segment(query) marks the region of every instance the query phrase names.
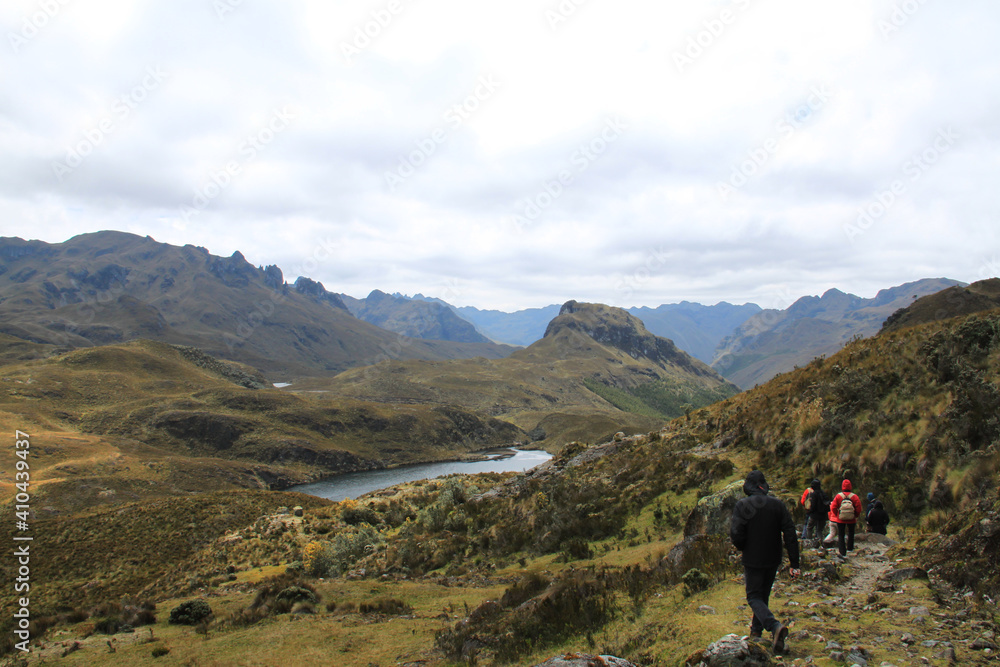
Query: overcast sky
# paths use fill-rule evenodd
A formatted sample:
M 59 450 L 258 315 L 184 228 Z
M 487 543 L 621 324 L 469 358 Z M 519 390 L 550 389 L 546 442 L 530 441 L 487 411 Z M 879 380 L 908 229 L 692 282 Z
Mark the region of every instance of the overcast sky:
M 252 264 L 278 264 L 289 281 L 306 274 L 332 290 L 362 297 L 373 289 L 438 296 L 454 304 L 511 310 L 577 299 L 626 306 L 721 300 L 785 309 L 795 298 L 834 287 L 870 298 L 879 289 L 930 276 L 972 281 L 1000 273 L 1000 4 L 993 0 L 859 0 L 845 4 L 794 0 L 573 0 L 484 2 L 475 0 L 172 0 L 168 2 L 89 0 L 4 0 L 0 13 L 0 235 L 59 242 L 81 233 L 113 228 L 228 255 L 239 249 Z

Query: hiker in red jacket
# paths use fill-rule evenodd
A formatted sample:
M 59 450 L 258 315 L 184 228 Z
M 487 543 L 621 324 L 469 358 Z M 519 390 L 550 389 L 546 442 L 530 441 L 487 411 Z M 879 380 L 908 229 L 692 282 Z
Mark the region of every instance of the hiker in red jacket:
M 847 551 L 853 551 L 857 518 L 862 514 L 862 505 L 859 497 L 851 492 L 852 486 L 850 480 L 846 479 L 842 481 L 842 491 L 835 495 L 830 505 L 830 518 L 837 524 L 838 544 L 840 556 L 846 558 Z

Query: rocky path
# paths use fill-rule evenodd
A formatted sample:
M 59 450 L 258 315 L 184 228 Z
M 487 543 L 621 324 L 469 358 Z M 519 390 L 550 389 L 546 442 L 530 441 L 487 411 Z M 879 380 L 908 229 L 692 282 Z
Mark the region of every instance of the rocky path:
M 841 665 L 867 667 L 902 667 L 910 665 L 1000 665 L 1000 652 L 995 644 L 998 629 L 993 619 L 974 608 L 969 597 L 957 595 L 919 569 L 908 566 L 896 551 L 889 554 L 893 543 L 879 536 L 859 535 L 854 549 L 844 561 L 835 549 L 806 549 L 803 553 L 806 570 L 800 582 L 785 581 L 775 588 L 778 603 L 772 605 L 779 617 L 786 616 L 792 620 L 788 653 L 777 657 L 777 665 Z
M 876 583 L 893 569 L 894 564 L 885 554 L 889 548 L 889 543 L 858 541 L 855 551 L 848 556 L 845 569 L 849 571 L 848 577 L 830 590 L 833 596 L 846 597 L 876 590 Z M 827 551 L 831 554 L 836 553 L 836 548 Z

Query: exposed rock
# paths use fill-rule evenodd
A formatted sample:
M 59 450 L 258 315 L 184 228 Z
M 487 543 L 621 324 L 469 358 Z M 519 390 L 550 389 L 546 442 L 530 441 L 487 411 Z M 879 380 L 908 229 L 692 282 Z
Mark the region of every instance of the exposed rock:
M 705 650 L 696 652 L 687 658 L 685 662 L 686 667 L 767 667 L 775 664 L 770 655 L 762 645 L 755 642 L 749 642 L 734 634 L 730 634 L 714 642 Z
M 210 257 L 206 268 L 228 286 L 245 287 L 257 276 L 257 270 L 247 262 L 244 256 L 239 251 L 235 251 L 229 258 Z
M 892 546 L 898 543 L 897 542 L 885 535 L 874 533 L 857 533 L 855 540 L 856 543 L 871 543 Z
M 264 275 L 264 284 L 268 287 L 275 290 L 284 291 L 284 280 L 282 271 L 277 265 L 268 265 L 263 269 Z
M 885 574 L 881 579 L 881 581 L 897 583 L 911 579 L 927 579 L 927 571 L 918 567 L 904 567 Z
M 538 663 L 533 667 L 636 667 L 632 662 L 618 657 L 607 655 L 593 655 L 581 653 L 573 653 L 551 658 L 542 663 Z
M 325 303 L 335 308 L 350 312 L 339 295 L 327 291 L 322 283 L 300 276 L 296 280 L 293 286 L 294 290 L 298 293 L 312 298 L 318 302 Z
M 738 500 L 743 497 L 743 480 L 728 485 L 720 492 L 701 498 L 689 515 L 684 530 L 684 537 L 695 535 L 719 535 L 728 536 L 731 517 L 733 508 Z
M 713 563 L 725 563 L 730 547 L 728 538 L 724 539 L 718 536 L 695 535 L 686 538 L 674 547 L 662 561 L 669 569 L 679 577 L 693 568 L 699 568 L 703 570 Z

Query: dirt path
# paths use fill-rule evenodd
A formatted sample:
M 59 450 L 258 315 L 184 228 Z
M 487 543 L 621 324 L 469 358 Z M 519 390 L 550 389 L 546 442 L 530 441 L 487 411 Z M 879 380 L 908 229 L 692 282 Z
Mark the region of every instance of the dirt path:
M 830 589 L 833 595 L 841 597 L 849 597 L 863 593 L 874 591 L 877 580 L 893 568 L 893 563 L 885 555 L 890 545 L 867 541 L 865 536 L 858 535 L 854 551 L 848 554 L 846 567 L 842 569 L 847 571 L 847 578 Z

